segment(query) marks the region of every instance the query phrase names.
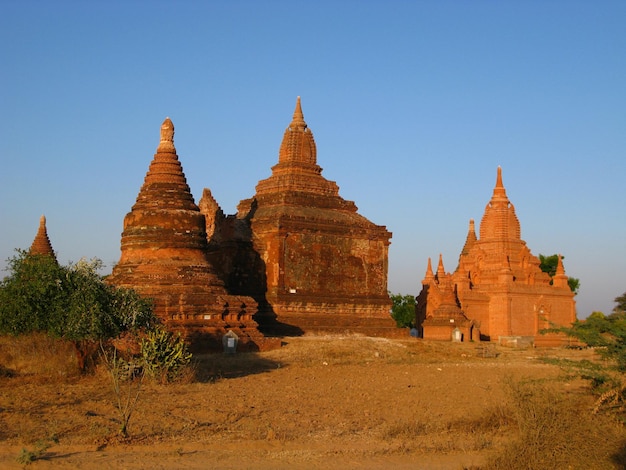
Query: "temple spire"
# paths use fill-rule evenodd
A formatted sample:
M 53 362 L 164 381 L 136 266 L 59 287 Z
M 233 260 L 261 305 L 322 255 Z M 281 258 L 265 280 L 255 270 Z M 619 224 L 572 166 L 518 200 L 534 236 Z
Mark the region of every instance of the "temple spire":
M 468 232 L 467 234 L 465 243 L 461 253 L 461 255 L 467 254 L 471 248 L 477 240 L 475 229 L 475 224 L 474 219 L 470 219 L 469 224 Z
M 423 282 L 423 284 L 427 284 L 435 278 L 432 267 L 431 257 L 428 258 L 427 268 Z
M 45 216 L 43 214 L 40 218 L 40 221 L 38 231 L 29 250 L 29 254 L 34 255 L 40 255 L 51 256 L 56 262 L 56 257 L 47 233 L 46 220 Z
M 553 285 L 560 287 L 569 287 L 568 281 L 568 277 L 565 272 L 562 260 L 562 257 L 559 253 L 558 257 L 558 261 L 555 274 L 553 278 Z
M 445 275 L 445 272 L 442 258 L 442 254 L 440 254 L 439 257 L 439 259 L 437 271 L 437 278 L 441 281 Z
M 292 121 L 289 127 L 292 129 L 304 130 L 307 126 L 306 121 L 305 123 L 301 105 L 301 100 L 299 95 L 297 98 L 296 106 L 294 112 Z
M 497 166 L 497 173 L 496 184 L 494 188 L 493 194 L 494 198 L 502 198 L 506 199 L 507 198 L 506 193 L 505 187 L 504 187 L 502 179 L 502 170 L 501 166 Z
M 514 240 L 519 241 L 521 237 L 520 223 L 516 216 L 514 206 L 507 197 L 506 191 L 502 181 L 502 168 L 498 165 L 496 182 L 491 199 L 486 206 L 484 214 L 480 224 L 480 241 L 483 242 L 488 240 L 509 241 Z

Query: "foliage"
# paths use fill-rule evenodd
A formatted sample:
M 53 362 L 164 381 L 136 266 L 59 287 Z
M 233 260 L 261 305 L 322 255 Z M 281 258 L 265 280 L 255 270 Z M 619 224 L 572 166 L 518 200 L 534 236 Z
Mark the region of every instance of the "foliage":
M 20 335 L 41 332 L 71 341 L 75 349 L 79 369 L 84 371 L 86 359 L 96 352 L 98 340 L 112 338 L 129 329 L 152 326 L 156 321 L 150 302 L 131 290 L 119 288 L 106 284 L 97 271 L 103 266 L 99 259 L 85 260 L 66 266 L 59 265 L 53 257 L 42 255 L 32 255 L 22 250 L 17 250 L 18 255 L 8 260 L 9 275 L 0 282 L 0 334 Z
M 62 283 L 65 274 L 63 270 L 51 256 L 30 256 L 24 251 L 18 250 L 18 255 L 8 260 L 8 271 L 12 274 L 4 278 L 0 284 L 0 332 L 17 335 L 33 331 L 44 331 L 48 329 L 50 316 L 58 316 L 57 310 L 61 309 L 64 295 Z
M 586 345 L 594 348 L 606 362 L 600 364 L 580 363 L 578 367 L 580 376 L 591 381 L 594 386 L 601 394 L 596 405 L 596 410 L 610 403 L 612 409 L 620 414 L 626 413 L 626 312 L 619 306 L 625 295 L 614 299 L 618 304 L 610 315 L 605 315 L 601 312 L 594 312 L 585 320 L 577 321 L 570 327 L 555 327 L 545 331 L 563 333 L 580 341 Z
M 615 314 L 626 313 L 626 292 L 620 296 L 615 298 L 614 301 L 618 304 L 614 307 L 613 312 Z
M 175 335 L 161 327 L 158 327 L 148 331 L 145 337 L 141 339 L 140 345 L 143 364 L 147 374 L 154 378 L 163 382 L 167 382 L 175 379 L 190 362 L 192 355 L 188 352 L 186 343 L 180 335 Z
M 390 294 L 390 296 L 392 303 L 391 315 L 399 328 L 414 328 L 416 320 L 415 313 L 415 307 L 416 301 L 414 296 L 410 295 L 394 294 Z
M 546 256 L 539 254 L 540 265 L 540 269 L 544 272 L 549 274 L 551 278 L 556 274 L 556 270 L 558 265 L 558 261 L 559 255 L 555 254 L 550 256 Z M 568 284 L 570 288 L 574 294 L 578 293 L 580 286 L 580 282 L 578 278 L 568 277 Z M 564 256 L 560 257 L 563 261 Z
M 114 337 L 123 331 L 144 326 L 150 326 L 155 322 L 150 303 L 131 290 L 116 288 L 106 284 L 98 273 L 103 264 L 99 259 L 83 260 L 65 267 L 58 264 L 51 256 L 33 255 L 18 249 L 18 255 L 8 260 L 10 275 L 4 278 L 0 284 L 0 333 L 18 335 L 33 332 L 46 332 L 54 336 L 74 341 L 87 340 L 96 340 Z
M 50 437 L 50 438 L 37 441 L 33 450 L 30 450 L 26 448 L 22 448 L 21 451 L 16 460 L 19 463 L 25 466 L 29 465 L 33 462 L 42 458 L 43 458 L 47 450 L 54 444 L 58 444 L 58 438 L 55 436 Z

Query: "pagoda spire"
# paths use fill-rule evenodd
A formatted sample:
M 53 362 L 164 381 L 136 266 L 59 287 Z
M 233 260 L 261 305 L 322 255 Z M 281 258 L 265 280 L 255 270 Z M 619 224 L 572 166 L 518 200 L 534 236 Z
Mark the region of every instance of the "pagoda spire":
M 305 122 L 302 110 L 300 97 L 298 95 L 292 120 L 285 132 L 279 153 L 279 164 L 291 164 L 306 165 L 309 171 L 320 174 L 321 170 L 316 164 L 317 154 L 315 142 L 311 131 Z
M 40 221 L 38 231 L 29 250 L 29 255 L 36 255 L 51 256 L 56 262 L 56 257 L 54 252 L 50 241 L 48 236 L 46 224 L 46 219 L 44 215 L 40 216 Z
M 445 272 L 442 258 L 442 254 L 440 254 L 439 257 L 439 259 L 437 271 L 437 279 L 440 281 L 444 278 L 445 274 Z
M 480 241 L 497 240 L 502 242 L 521 239 L 521 230 L 519 221 L 516 215 L 514 206 L 508 199 L 502 179 L 502 168 L 498 165 L 496 183 L 492 196 L 485 209 L 485 212 L 480 224 Z
M 299 95 L 297 98 L 296 105 L 293 116 L 291 124 L 290 123 L 289 128 L 299 130 L 303 130 L 307 128 L 307 125 L 304 118 L 301 106 L 301 99 Z
M 568 281 L 568 277 L 565 273 L 565 271 L 562 260 L 562 257 L 559 253 L 558 260 L 555 274 L 553 278 L 553 285 L 560 287 L 569 287 Z
M 159 210 L 176 207 L 180 209 L 198 211 L 192 195 L 174 145 L 174 124 L 168 116 L 163 122 L 160 129 L 160 141 L 141 188 L 134 208 L 144 210 L 148 208 Z
M 428 259 L 427 268 L 424 279 L 422 283 L 423 284 L 427 284 L 432 281 L 435 277 L 433 272 L 431 258 L 429 257 Z
M 475 229 L 475 224 L 474 219 L 469 219 L 469 226 L 467 235 L 465 243 L 462 250 L 461 255 L 467 254 L 471 248 L 477 240 Z

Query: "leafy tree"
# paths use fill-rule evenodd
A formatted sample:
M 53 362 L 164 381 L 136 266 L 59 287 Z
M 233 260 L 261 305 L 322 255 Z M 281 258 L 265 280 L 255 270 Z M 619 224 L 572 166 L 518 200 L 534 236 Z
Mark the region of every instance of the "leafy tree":
M 416 319 L 415 314 L 415 307 L 416 301 L 414 296 L 410 295 L 394 294 L 390 294 L 390 296 L 392 303 L 391 315 L 399 328 L 414 328 Z
M 615 314 L 626 313 L 626 291 L 625 293 L 618 297 L 613 300 L 617 303 L 617 304 L 613 310 L 614 315 Z
M 558 262 L 559 255 L 555 254 L 550 256 L 546 256 L 539 254 L 540 265 L 540 269 L 544 272 L 548 273 L 552 279 L 556 273 Z M 578 278 L 568 277 L 568 284 L 573 293 L 577 294 L 580 286 L 580 282 Z M 564 255 L 560 258 L 564 259 Z
M 82 260 L 66 267 L 58 264 L 52 257 L 43 255 L 31 255 L 27 252 L 18 249 L 18 255 L 8 261 L 10 274 L 0 283 L 0 333 L 18 335 L 37 331 L 46 332 L 55 337 L 71 340 L 75 346 L 80 369 L 84 369 L 84 360 L 95 341 L 115 337 L 125 330 L 151 326 L 156 321 L 149 301 L 140 297 L 135 291 L 108 286 L 98 272 L 103 263 L 96 258 L 90 261 Z

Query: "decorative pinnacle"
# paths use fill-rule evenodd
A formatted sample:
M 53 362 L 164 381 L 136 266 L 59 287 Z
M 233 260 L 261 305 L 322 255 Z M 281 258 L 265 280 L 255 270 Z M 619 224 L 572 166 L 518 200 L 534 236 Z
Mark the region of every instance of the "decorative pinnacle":
M 562 257 L 559 253 L 558 257 L 558 261 L 555 275 L 564 276 L 565 274 L 565 272 L 562 260 Z
M 437 275 L 441 280 L 441 276 L 445 275 L 445 271 L 443 263 L 442 254 L 440 254 L 439 257 L 439 259 L 437 271 Z
M 432 268 L 432 264 L 431 259 L 429 256 L 428 260 L 426 272 L 425 277 L 426 279 L 430 279 L 434 278 L 434 274 Z
M 163 122 L 161 127 L 160 134 L 160 143 L 157 151 L 175 151 L 174 142 L 174 135 L 175 131 L 173 123 L 168 116 Z
M 502 177 L 502 168 L 498 165 L 497 171 L 497 175 L 496 184 L 493 193 L 494 196 L 497 196 L 501 198 L 506 198 L 506 191 L 503 184 Z
M 308 126 L 304 120 L 303 114 L 301 106 L 301 101 L 300 96 L 298 96 L 294 113 L 292 121 L 289 127 L 293 129 L 303 130 Z

